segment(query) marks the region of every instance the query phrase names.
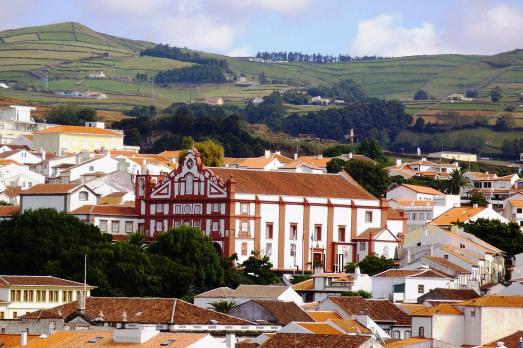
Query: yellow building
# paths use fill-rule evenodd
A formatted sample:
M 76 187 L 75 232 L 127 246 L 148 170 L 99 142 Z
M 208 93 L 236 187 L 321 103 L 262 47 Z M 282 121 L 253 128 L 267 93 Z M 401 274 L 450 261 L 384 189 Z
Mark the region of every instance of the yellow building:
M 114 150 L 123 150 L 123 133 L 116 131 L 102 128 L 78 126 L 58 126 L 35 132 L 33 136 L 33 145 L 35 149 L 43 149 L 48 152 L 52 152 L 58 154 L 62 154 L 65 152 L 79 152 L 83 150 L 92 151 L 101 149 Z

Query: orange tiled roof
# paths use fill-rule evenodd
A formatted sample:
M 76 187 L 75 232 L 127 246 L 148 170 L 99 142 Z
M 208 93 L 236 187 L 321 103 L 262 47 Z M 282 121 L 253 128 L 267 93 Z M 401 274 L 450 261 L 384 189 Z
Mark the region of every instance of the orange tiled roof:
M 442 257 L 430 256 L 425 256 L 424 258 L 428 260 L 438 264 L 459 274 L 467 274 L 471 273 L 470 271 L 460 266 L 453 263 Z
M 295 303 L 291 301 L 287 302 L 275 300 L 252 300 L 256 303 L 263 308 L 274 317 L 276 323 L 280 325 L 284 326 L 292 322 L 313 322 L 313 319 Z M 231 311 L 230 314 L 234 316 L 234 311 Z
M 20 345 L 21 341 L 21 335 L 19 334 L 0 334 L 0 346 L 3 347 L 9 348 L 10 347 L 17 347 Z M 32 341 L 34 339 L 38 338 L 38 335 L 28 335 L 27 338 L 28 342 Z
M 409 206 L 420 206 L 424 207 L 424 206 L 428 207 L 432 207 L 434 204 L 434 202 L 433 201 L 415 200 L 402 200 L 398 201 L 399 205 L 404 207 Z
M 465 222 L 481 212 L 487 208 L 483 207 L 479 207 L 475 208 L 471 207 L 456 207 L 450 209 L 443 214 L 439 216 L 432 221 L 432 224 L 437 225 L 451 225 L 455 223 L 461 222 Z
M 450 304 L 441 304 L 436 306 L 432 307 L 425 308 L 415 312 L 411 313 L 412 316 L 423 316 L 444 315 L 463 315 L 463 312 L 462 312 L 452 305 Z
M 29 195 L 50 194 L 63 194 L 68 193 L 81 185 L 78 184 L 39 184 L 34 186 L 27 190 L 21 192 L 22 195 Z
M 369 334 L 372 332 L 368 328 L 359 323 L 358 321 L 354 320 L 334 319 L 332 319 L 327 322 L 331 323 L 335 324 L 335 325 L 343 330 L 347 333 L 352 334 L 356 334 L 359 332 L 358 331 L 363 334 Z
M 316 174 L 276 171 L 245 170 L 239 169 L 217 168 L 210 168 L 210 170 L 224 181 L 228 180 L 232 176 L 236 182 L 236 192 L 241 193 L 267 194 L 297 196 L 363 199 L 376 200 L 376 198 L 369 193 L 347 174 Z
M 324 157 L 320 158 L 317 156 L 301 156 L 296 159 L 298 160 L 309 163 L 316 167 L 321 168 L 326 168 L 328 162 L 329 162 L 334 158 L 328 157 Z
M 511 200 L 509 201 L 512 206 L 512 207 L 519 208 L 523 208 L 523 200 Z
M 412 190 L 418 193 L 436 195 L 444 195 L 443 193 L 434 189 L 433 188 L 424 186 L 407 184 L 403 184 L 399 186 L 403 186 Z
M 340 335 L 344 334 L 343 332 L 339 330 L 328 324 L 319 322 L 297 322 L 298 325 L 314 333 L 315 334 L 321 334 Z
M 385 348 L 399 348 L 408 346 L 412 345 L 416 345 L 420 344 L 424 342 L 431 341 L 431 339 L 429 338 L 412 337 L 405 339 L 392 341 L 388 342 L 385 344 Z
M 523 307 L 523 296 L 497 296 L 491 295 L 493 296 L 485 296 L 465 301 L 456 305 L 463 306 L 486 307 Z
M 303 281 L 292 286 L 293 290 L 298 291 L 303 291 L 312 290 L 314 287 L 313 283 L 313 279 L 308 279 L 304 281 Z
M 384 271 L 373 276 L 374 277 L 396 277 L 400 278 L 414 275 L 420 273 L 420 270 L 400 269 L 391 269 Z
M 185 150 L 167 150 L 157 154 L 159 155 L 168 158 L 179 158 L 181 154 L 185 152 Z
M 381 300 L 367 299 L 357 296 L 332 296 L 328 298 L 343 310 L 349 314 L 368 313 L 369 317 L 376 322 L 394 322 L 398 325 L 411 325 L 411 321 L 410 317 L 389 300 Z
M 239 166 L 248 168 L 253 169 L 262 169 L 269 164 L 275 160 L 274 158 L 269 158 L 262 157 L 258 158 L 248 158 L 244 160 L 239 163 Z
M 210 310 L 198 307 L 179 299 L 173 298 L 141 298 L 119 297 L 87 297 L 85 304 L 85 315 L 90 318 L 94 319 L 99 317 L 100 311 L 104 314 L 103 321 L 108 322 L 122 322 L 122 313 L 126 312 L 128 322 L 147 324 L 215 325 L 248 325 L 252 324 L 251 322 Z M 20 317 L 26 319 L 51 319 L 66 318 L 75 313 L 79 305 L 78 301 L 75 301 L 48 309 L 29 313 Z
M 31 348 L 60 348 L 83 347 L 87 347 L 91 345 L 97 347 L 110 347 L 143 348 L 160 347 L 161 343 L 170 339 L 174 340 L 172 347 L 189 347 L 208 335 L 204 333 L 185 333 L 163 332 L 141 344 L 127 343 L 117 343 L 113 341 L 112 335 L 112 331 L 88 330 L 71 330 L 57 332 L 45 338 L 34 338 L 24 347 Z M 88 341 L 97 337 L 101 338 L 94 344 L 88 343 Z M 20 335 L 18 335 L 18 345 L 20 342 Z M 18 347 L 17 345 L 9 347 Z
M 88 135 L 95 135 L 112 136 L 123 137 L 123 134 L 118 133 L 111 130 L 93 127 L 77 126 L 68 126 L 64 125 L 62 126 L 57 126 L 34 132 L 34 134 L 40 134 L 63 133 L 77 134 Z
M 76 215 L 99 215 L 122 216 L 139 216 L 134 206 L 114 205 L 84 205 L 70 212 L 69 214 Z
M 336 347 L 353 348 L 361 347 L 371 338 L 368 336 L 343 335 L 307 334 L 283 333 L 276 333 L 269 338 L 265 343 L 259 346 L 259 348 L 275 348 L 288 347 L 311 348 L 324 348 L 328 347 L 332 348 Z
M 300 160 L 295 160 L 279 168 L 280 169 L 295 169 L 300 167 L 303 166 L 313 169 L 321 170 L 321 168 L 317 167 L 311 163 Z
M 19 213 L 20 210 L 19 206 L 0 206 L 0 217 L 10 217 Z
M 307 314 L 317 322 L 324 322 L 328 320 L 335 320 L 342 319 L 342 318 L 337 312 L 333 311 L 307 311 Z
M 73 287 L 80 287 L 84 286 L 83 283 L 73 281 L 65 279 L 55 277 L 51 276 L 31 276 L 9 275 L 0 275 L 0 287 L 19 286 L 50 286 Z M 95 287 L 87 286 L 93 288 Z
M 523 330 L 519 330 L 508 336 L 500 338 L 495 341 L 482 346 L 480 347 L 499 347 L 497 342 L 503 342 L 504 346 L 510 348 L 518 348 L 520 343 L 520 339 L 523 338 Z

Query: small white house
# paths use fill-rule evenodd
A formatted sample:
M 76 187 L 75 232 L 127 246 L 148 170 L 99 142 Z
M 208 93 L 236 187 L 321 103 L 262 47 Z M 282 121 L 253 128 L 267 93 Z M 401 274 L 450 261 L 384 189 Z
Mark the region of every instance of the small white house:
M 433 289 L 438 288 L 453 288 L 453 278 L 433 269 L 426 267 L 422 268 L 413 270 L 409 269 L 391 269 L 372 276 L 372 297 L 378 299 L 388 299 L 397 302 L 401 302 L 416 303 L 418 298 Z
M 76 181 L 86 174 L 101 173 L 110 173 L 116 171 L 118 168 L 119 161 L 109 156 L 101 156 L 72 166 L 61 172 L 61 177 L 60 181 L 64 183 Z
M 0 108 L 0 120 L 5 121 L 28 122 L 33 122 L 31 115 L 31 111 L 35 111 L 36 109 L 35 107 L 21 106 L 13 105 L 8 106 L 10 107 Z
M 17 149 L 10 151 L 5 151 L 0 153 L 0 158 L 3 159 L 15 161 L 22 164 L 33 164 L 41 162 L 41 157 L 34 154 L 24 149 L 15 150 Z
M 21 213 L 31 209 L 49 208 L 54 209 L 60 212 L 70 212 L 84 205 L 96 205 L 98 198 L 97 194 L 84 184 L 40 184 L 33 187 L 20 193 L 20 207 Z

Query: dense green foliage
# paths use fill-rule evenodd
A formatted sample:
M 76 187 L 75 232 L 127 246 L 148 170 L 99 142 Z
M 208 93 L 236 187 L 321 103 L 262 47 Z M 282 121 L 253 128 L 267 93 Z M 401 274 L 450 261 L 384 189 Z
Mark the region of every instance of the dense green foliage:
M 347 54 L 340 54 L 336 56 L 330 55 L 329 54 L 323 55 L 319 53 L 309 54 L 304 53 L 300 52 L 289 52 L 281 51 L 279 52 L 258 52 L 255 57 L 267 60 L 280 61 L 300 62 L 315 63 L 321 63 L 325 64 L 343 62 L 370 60 L 384 59 L 383 57 L 377 56 L 371 56 L 353 57 Z
M 127 138 L 134 134 L 137 139 L 136 132 L 132 129 L 136 129 L 143 140 L 142 149 L 157 152 L 166 150 L 183 149 L 187 148 L 187 135 L 199 142 L 210 138 L 222 145 L 226 156 L 237 157 L 253 157 L 262 155 L 266 143 L 262 139 L 253 137 L 246 129 L 245 122 L 242 117 L 238 115 L 240 111 L 234 108 L 219 107 L 202 104 L 174 104 L 161 112 L 160 116 L 154 118 L 140 117 L 128 119 L 113 123 L 113 128 L 124 129 Z
M 254 284 L 267 285 L 273 284 L 278 282 L 278 277 L 270 270 L 273 266 L 268 256 L 259 257 L 253 253 L 247 260 L 242 263 L 242 268 L 244 276 L 251 280 Z
M 495 87 L 491 89 L 489 94 L 490 94 L 491 101 L 496 102 L 500 101 L 503 96 L 501 88 L 499 86 L 495 86 Z
M 81 107 L 74 105 L 59 105 L 59 106 L 52 108 L 45 119 L 47 123 L 66 125 L 79 125 L 83 126 L 87 122 L 96 121 L 96 112 L 93 108 L 87 107 Z
M 377 140 L 373 138 L 369 139 L 365 139 L 358 144 L 356 151 L 358 154 L 367 156 L 367 157 L 380 162 L 385 163 L 386 159 L 382 148 Z
M 430 98 L 429 94 L 425 91 L 420 89 L 414 95 L 414 100 L 426 100 L 430 99 Z
M 350 273 L 354 273 L 356 266 L 360 266 L 360 272 L 363 274 L 367 274 L 371 276 L 382 272 L 393 267 L 394 263 L 393 259 L 389 259 L 382 256 L 378 256 L 374 254 L 366 256 L 362 261 L 356 263 L 350 263 L 346 264 L 345 268 L 345 272 Z
M 87 255 L 87 279 L 89 283 L 97 286 L 93 293 L 97 295 L 112 296 L 147 296 L 180 297 L 187 293 L 193 280 L 192 270 L 166 257 L 149 252 L 132 243 L 112 243 L 110 235 L 101 233 L 97 227 L 84 223 L 69 215 L 48 209 L 27 212 L 10 220 L 0 221 L 0 273 L 6 274 L 52 275 L 83 282 L 84 255 Z
M 368 161 L 351 160 L 346 162 L 345 171 L 365 189 L 374 196 L 379 197 L 383 194 L 389 186 L 390 182 L 388 172 L 380 166 Z
M 153 117 L 158 115 L 158 111 L 156 107 L 157 106 L 152 105 L 148 106 L 136 106 L 134 107 L 130 110 L 123 113 L 129 116 L 138 117 Z
M 366 299 L 370 299 L 372 296 L 373 295 L 369 292 L 364 290 L 360 290 L 356 291 L 345 291 L 341 293 L 341 296 L 358 296 L 362 297 Z
M 459 225 L 464 228 L 464 231 L 472 234 L 486 242 L 498 248 L 512 256 L 517 254 L 523 252 L 523 234 L 518 224 L 513 222 L 503 223 L 497 220 L 483 219 L 476 219 L 478 220 L 462 224 Z
M 264 97 L 263 102 L 257 105 L 250 103 L 245 108 L 245 115 L 247 120 L 251 123 L 263 123 L 275 130 L 281 130 L 283 121 L 285 117 L 286 111 L 283 105 L 283 100 L 279 92 L 273 92 L 268 96 Z
M 193 283 L 194 289 L 198 291 L 208 290 L 221 285 L 224 280 L 224 273 L 220 261 L 220 256 L 214 247 L 210 238 L 204 234 L 198 229 L 186 226 L 182 226 L 162 234 L 149 247 L 149 251 L 156 254 L 167 257 L 172 260 L 192 270 L 191 272 L 195 277 Z
M 297 284 L 301 282 L 305 281 L 312 278 L 312 273 L 310 272 L 307 272 L 303 273 L 298 273 L 293 275 L 290 281 L 291 281 L 292 284 Z
M 311 96 L 318 96 L 347 101 L 362 101 L 366 99 L 367 95 L 360 86 L 351 79 L 346 79 L 348 80 L 343 80 L 330 86 L 324 86 L 312 87 L 307 90 L 307 93 Z
M 469 188 L 472 184 L 472 181 L 468 177 L 464 175 L 465 171 L 463 167 L 462 169 L 455 169 L 450 172 L 448 180 L 444 182 L 446 187 L 446 192 L 450 194 L 456 195 L 460 193 L 461 189 Z
M 470 197 L 470 204 L 475 205 L 481 206 L 485 207 L 488 206 L 488 202 L 484 195 L 483 195 L 480 193 L 473 193 Z
M 324 157 L 335 157 L 339 156 L 343 154 L 349 154 L 347 153 L 355 152 L 356 149 L 352 146 L 347 144 L 339 144 L 325 148 L 322 154 L 323 154 Z
M 195 52 L 183 51 L 179 48 L 166 45 L 159 44 L 152 48 L 148 48 L 142 51 L 139 55 L 145 56 L 149 56 L 165 58 L 187 62 L 197 63 L 203 65 L 215 65 L 227 69 L 228 65 L 227 61 L 223 59 L 210 58 L 202 57 L 199 53 Z
M 316 112 L 310 112 L 305 115 L 294 113 L 283 120 L 283 130 L 289 134 L 293 135 L 297 135 L 301 133 L 317 135 L 317 137 L 337 140 L 342 141 L 345 135 L 349 134 L 350 129 L 354 129 L 356 137 L 360 139 L 369 138 L 379 139 L 381 144 L 385 145 L 395 138 L 400 131 L 409 127 L 413 118 L 405 113 L 403 104 L 397 101 L 386 101 L 372 100 L 368 102 L 356 102 L 339 109 L 329 109 Z
M 222 146 L 211 140 L 205 140 L 201 142 L 194 143 L 194 146 L 198 151 L 203 164 L 210 167 L 218 167 L 223 164 L 224 154 L 224 150 Z M 180 158 L 180 163 L 182 163 L 186 153 L 183 153 Z
M 195 83 L 222 83 L 227 82 L 227 79 L 222 68 L 215 65 L 193 65 L 193 66 L 167 70 L 159 72 L 155 77 L 155 83 L 162 84 L 168 84 L 184 82 Z
M 294 90 L 289 90 L 291 91 L 286 91 L 282 96 L 283 100 L 287 103 L 297 105 L 304 105 L 309 103 L 311 98 L 306 94 L 301 92 L 298 92 Z
M 236 306 L 236 303 L 233 301 L 217 301 L 219 302 L 210 303 L 211 308 L 217 312 L 227 314 L 232 308 Z
M 341 172 L 344 168 L 347 162 L 339 158 L 334 158 L 328 162 L 326 168 L 327 172 L 330 173 L 337 173 Z

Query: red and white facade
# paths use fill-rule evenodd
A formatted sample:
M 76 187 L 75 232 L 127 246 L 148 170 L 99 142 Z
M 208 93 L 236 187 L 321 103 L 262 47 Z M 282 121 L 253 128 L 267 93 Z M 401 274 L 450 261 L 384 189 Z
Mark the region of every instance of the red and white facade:
M 315 174 L 218 168 L 204 168 L 196 150 L 189 150 L 182 165 L 170 173 L 162 176 L 143 174 L 136 177 L 136 208 L 139 215 L 143 217 L 146 235 L 153 238 L 165 231 L 185 224 L 199 228 L 214 241 L 216 246 L 226 255 L 237 254 L 241 263 L 253 253 L 269 256 L 275 268 L 281 270 L 310 269 L 313 264 L 322 263 L 327 271 L 341 271 L 345 264 L 356 260 L 356 238 L 370 228 L 382 228 L 387 226 L 387 213 L 390 209 L 384 202 L 371 195 L 346 174 Z M 406 222 L 391 221 L 396 236 L 402 232 Z

